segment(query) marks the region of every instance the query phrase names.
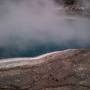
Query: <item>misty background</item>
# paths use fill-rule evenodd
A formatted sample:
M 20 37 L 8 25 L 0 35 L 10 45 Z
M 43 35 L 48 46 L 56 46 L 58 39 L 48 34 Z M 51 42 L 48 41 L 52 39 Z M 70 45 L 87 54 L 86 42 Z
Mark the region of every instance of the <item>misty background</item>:
M 63 9 L 62 5 L 58 5 L 54 0 L 0 0 L 0 58 L 20 57 L 31 57 L 43 54 L 49 52 L 53 51 L 62 50 L 70 48 L 90 48 L 90 20 L 88 17 L 79 15 L 67 15 L 64 9 Z M 87 7 L 87 4 L 86 5 Z

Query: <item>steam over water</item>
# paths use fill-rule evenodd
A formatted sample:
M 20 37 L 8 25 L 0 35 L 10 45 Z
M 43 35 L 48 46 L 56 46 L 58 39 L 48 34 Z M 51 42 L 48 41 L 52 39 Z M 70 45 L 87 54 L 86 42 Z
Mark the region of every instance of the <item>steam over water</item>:
M 70 48 L 90 48 L 90 20 L 89 18 L 78 15 L 67 15 L 62 7 L 57 5 L 53 0 L 0 0 L 0 58 L 17 57 L 24 57 L 35 56 L 48 52 L 65 49 Z

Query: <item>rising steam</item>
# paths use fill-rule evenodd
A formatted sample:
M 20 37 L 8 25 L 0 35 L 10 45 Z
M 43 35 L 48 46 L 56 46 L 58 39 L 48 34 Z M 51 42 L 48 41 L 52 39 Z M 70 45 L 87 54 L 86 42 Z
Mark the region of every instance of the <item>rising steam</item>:
M 20 49 L 24 49 L 28 46 L 32 48 L 33 44 L 32 44 L 33 42 L 46 44 L 47 43 L 52 42 L 59 45 L 63 43 L 67 44 L 68 46 L 67 42 L 73 41 L 76 44 L 82 47 L 88 47 L 90 44 L 89 40 L 90 38 L 90 20 L 87 18 L 82 17 L 78 16 L 67 16 L 64 10 L 61 6 L 59 6 L 52 0 L 0 0 L 0 47 L 4 47 L 13 46 Z

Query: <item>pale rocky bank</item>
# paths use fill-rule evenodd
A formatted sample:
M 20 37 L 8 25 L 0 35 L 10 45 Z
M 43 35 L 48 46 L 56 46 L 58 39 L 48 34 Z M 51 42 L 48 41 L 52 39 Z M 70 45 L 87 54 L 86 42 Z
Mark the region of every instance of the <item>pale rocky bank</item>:
M 47 54 L 34 58 L 22 58 L 8 59 L 0 60 L 0 90 L 90 90 L 90 49 L 69 49 L 67 50 L 54 52 L 49 54 Z

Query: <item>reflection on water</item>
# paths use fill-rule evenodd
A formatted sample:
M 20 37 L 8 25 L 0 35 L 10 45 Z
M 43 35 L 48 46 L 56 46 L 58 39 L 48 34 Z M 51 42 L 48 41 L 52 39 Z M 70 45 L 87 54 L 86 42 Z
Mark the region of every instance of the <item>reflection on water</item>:
M 0 0 L 0 41 L 0 56 L 1 58 L 14 57 L 24 57 L 35 56 L 48 52 L 70 48 L 90 48 L 90 44 L 89 40 L 90 36 L 90 18 L 75 14 L 73 15 L 67 15 L 64 9 L 61 7 L 56 6 L 56 4 L 54 4 L 54 2 L 47 0 L 6 0 Z

